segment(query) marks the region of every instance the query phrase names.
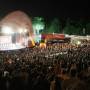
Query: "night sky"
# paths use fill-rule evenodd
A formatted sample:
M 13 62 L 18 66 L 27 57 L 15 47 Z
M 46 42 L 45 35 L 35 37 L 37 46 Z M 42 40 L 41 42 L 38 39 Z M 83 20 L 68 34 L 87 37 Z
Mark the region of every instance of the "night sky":
M 90 19 L 90 14 L 89 5 L 87 0 L 83 1 L 84 0 L 0 0 L 0 15 L 1 17 L 9 13 L 10 12 L 17 10 L 21 10 L 25 12 L 29 15 L 33 17 L 36 16 L 42 16 L 48 19 L 51 19 L 56 17 L 61 18 L 67 18 L 69 17 L 75 19 L 80 18 L 89 20 L 87 19 Z

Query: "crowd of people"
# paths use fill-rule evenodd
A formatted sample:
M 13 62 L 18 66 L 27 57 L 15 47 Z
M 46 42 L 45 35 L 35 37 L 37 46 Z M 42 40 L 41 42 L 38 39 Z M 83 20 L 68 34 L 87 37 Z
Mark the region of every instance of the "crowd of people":
M 45 48 L 41 48 L 38 46 L 36 46 L 32 48 L 26 48 L 18 50 L 6 51 L 0 51 L 0 90 L 90 90 L 90 45 L 79 46 L 70 44 L 71 43 L 55 43 L 50 45 L 49 45 Z

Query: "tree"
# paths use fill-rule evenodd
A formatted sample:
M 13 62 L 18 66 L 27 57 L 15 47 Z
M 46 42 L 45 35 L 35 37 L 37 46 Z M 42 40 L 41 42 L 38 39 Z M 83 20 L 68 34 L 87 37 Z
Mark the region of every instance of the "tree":
M 86 31 L 87 29 L 86 34 L 89 35 L 90 35 L 90 23 L 87 23 L 86 26 Z
M 35 34 L 40 34 L 40 31 L 41 33 L 44 29 L 45 25 L 44 19 L 40 17 L 35 17 L 32 22 L 33 24 L 34 35 Z
M 66 26 L 64 28 L 64 32 L 65 34 L 69 34 L 72 35 L 70 34 L 77 35 L 82 35 L 82 31 L 83 27 L 82 23 L 78 21 L 67 19 L 66 24 Z
M 46 31 L 48 32 L 46 33 L 60 33 L 60 23 L 58 18 L 55 18 L 55 20 L 54 18 L 48 26 Z

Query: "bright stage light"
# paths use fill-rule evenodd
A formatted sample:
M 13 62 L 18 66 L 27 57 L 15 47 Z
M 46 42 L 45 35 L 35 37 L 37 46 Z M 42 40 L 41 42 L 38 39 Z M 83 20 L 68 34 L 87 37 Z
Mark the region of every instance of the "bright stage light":
M 25 29 L 24 32 L 27 33 L 27 29 Z
M 23 33 L 23 29 L 21 28 L 19 28 L 19 33 Z
M 27 29 L 21 28 L 19 28 L 19 33 L 27 33 Z
M 14 33 L 11 27 L 7 26 L 3 26 L 1 30 L 2 30 L 2 33 L 9 34 L 10 34 Z

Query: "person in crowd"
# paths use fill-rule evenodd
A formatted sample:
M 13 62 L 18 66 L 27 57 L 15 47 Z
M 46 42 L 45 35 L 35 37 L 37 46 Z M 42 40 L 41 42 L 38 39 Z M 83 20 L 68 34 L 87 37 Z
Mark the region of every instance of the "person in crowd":
M 49 45 L 49 44 L 44 48 L 40 48 L 39 46 L 31 48 L 26 48 L 18 50 L 6 51 L 0 51 L 0 90 L 90 90 L 90 51 L 90 47 L 89 43 L 87 46 L 87 42 L 86 42 L 85 41 L 83 46 L 72 45 L 71 43 L 54 43 Z M 86 44 L 86 47 L 85 45 Z

